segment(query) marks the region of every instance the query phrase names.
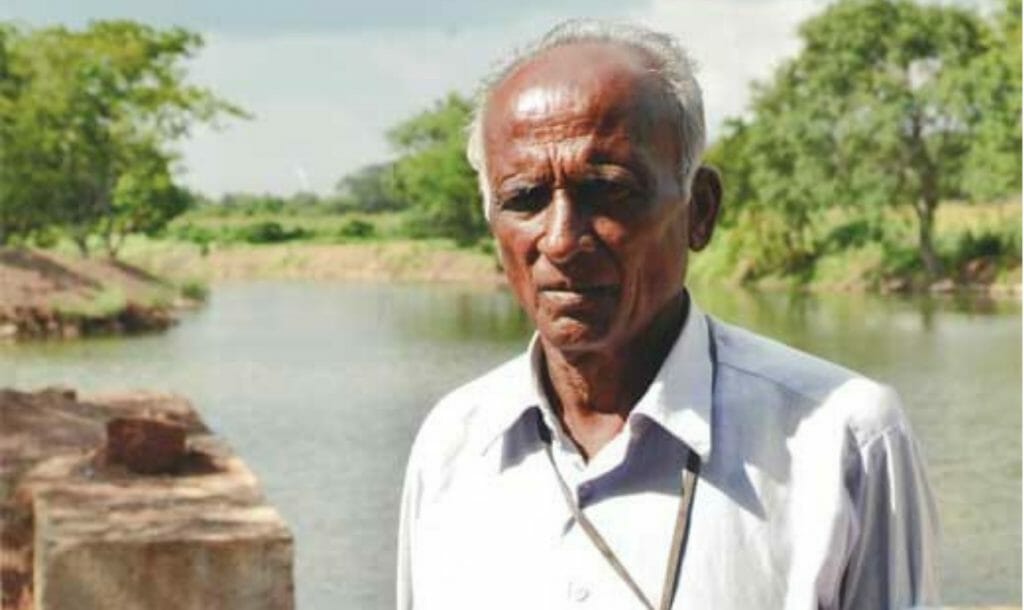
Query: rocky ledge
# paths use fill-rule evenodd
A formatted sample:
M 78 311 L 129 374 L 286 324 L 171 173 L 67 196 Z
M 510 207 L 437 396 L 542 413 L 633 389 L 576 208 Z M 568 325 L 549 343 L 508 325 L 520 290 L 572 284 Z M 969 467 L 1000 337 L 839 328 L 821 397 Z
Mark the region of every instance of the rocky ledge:
M 95 316 L 68 314 L 49 306 L 29 306 L 0 309 L 0 339 L 44 339 L 48 338 L 71 339 L 83 336 L 111 334 L 134 334 L 164 330 L 177 321 L 173 307 L 140 304 L 129 302 L 120 310 L 109 314 Z
M 67 339 L 96 334 L 127 334 L 164 330 L 175 322 L 178 312 L 198 306 L 202 290 L 200 285 L 193 286 L 192 298 L 186 296 L 184 288 L 139 268 L 117 260 L 97 258 L 78 258 L 49 251 L 21 248 L 0 248 L 0 340 L 38 339 L 42 338 Z
M 223 441 L 212 435 L 185 398 L 141 391 L 82 395 L 62 388 L 29 393 L 0 389 L 0 515 L 3 525 L 0 547 L 3 591 L 2 607 L 23 610 L 124 608 L 169 609 L 292 609 L 293 605 L 293 536 L 276 511 L 266 504 L 257 479 Z

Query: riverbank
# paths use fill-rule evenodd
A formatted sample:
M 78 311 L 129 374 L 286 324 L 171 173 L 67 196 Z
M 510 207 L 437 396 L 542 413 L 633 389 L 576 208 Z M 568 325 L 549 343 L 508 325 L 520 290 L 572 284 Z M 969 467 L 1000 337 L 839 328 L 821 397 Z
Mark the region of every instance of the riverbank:
M 920 258 L 916 222 L 910 209 L 886 208 L 869 220 L 838 207 L 823 214 L 815 223 L 784 238 L 786 227 L 724 217 L 708 249 L 691 257 L 689 281 L 696 285 L 729 285 L 763 289 L 826 293 L 953 293 L 1019 297 L 1021 280 L 1021 201 L 1017 198 L 988 202 L 947 201 L 936 212 L 933 241 L 943 270 L 936 279 L 925 272 Z M 414 239 L 415 228 L 401 211 L 373 214 L 296 208 L 277 212 L 210 206 L 188 211 L 172 223 L 160 241 L 135 239 L 125 256 L 145 267 L 175 274 L 179 268 L 202 274 L 206 280 L 259 278 L 366 279 L 502 283 L 490 240 L 460 249 L 446 239 Z
M 205 248 L 187 242 L 134 239 L 125 248 L 124 257 L 132 263 L 162 277 L 179 278 L 197 278 L 205 282 L 260 279 L 368 280 L 477 283 L 497 286 L 505 281 L 496 255 L 480 249 L 459 248 L 445 240 L 388 240 L 330 244 L 314 242 L 296 242 L 263 245 L 233 244 Z
M 130 241 L 124 255 L 127 260 L 160 276 L 214 283 L 227 280 L 272 279 L 356 280 L 450 282 L 497 285 L 505 283 L 498 258 L 490 249 L 457 247 L 449 241 L 396 239 L 330 243 L 303 241 L 267 245 L 239 244 L 201 246 L 187 242 L 138 238 Z M 743 282 L 740 275 L 723 273 L 719 268 L 721 258 L 713 251 L 692 256 L 689 274 L 694 284 L 737 285 L 772 290 L 783 289 L 822 293 L 904 293 L 972 294 L 1000 298 L 1019 298 L 1021 291 L 1021 262 L 982 256 L 971 259 L 939 280 L 932 280 L 915 271 L 898 274 L 879 274 L 877 252 L 852 251 L 832 254 L 820 265 L 829 272 L 810 278 L 773 276 L 754 282 Z
M 196 305 L 203 295 L 201 288 L 194 284 L 180 284 L 162 278 L 129 263 L 101 258 L 85 258 L 32 249 L 2 248 L 0 255 L 0 339 L 49 338 L 73 338 L 86 335 L 136 333 L 166 329 L 175 322 L 178 310 Z

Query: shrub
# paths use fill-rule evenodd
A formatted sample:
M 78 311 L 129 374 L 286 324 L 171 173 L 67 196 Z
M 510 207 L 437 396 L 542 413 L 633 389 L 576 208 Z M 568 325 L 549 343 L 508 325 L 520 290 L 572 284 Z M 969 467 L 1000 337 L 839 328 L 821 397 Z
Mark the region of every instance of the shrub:
M 879 241 L 882 237 L 877 225 L 868 218 L 854 218 L 831 228 L 824 237 L 821 243 L 817 245 L 817 250 L 825 252 L 834 252 L 861 247 L 869 243 Z
M 1007 253 L 1010 245 L 1004 242 L 1003 236 L 989 231 L 985 231 L 976 236 L 973 232 L 967 231 L 960 236 L 957 242 L 954 256 L 957 261 L 966 261 L 978 258 L 993 258 L 1001 256 Z
M 181 283 L 179 290 L 181 295 L 186 298 L 196 301 L 202 302 L 207 300 L 210 292 L 209 287 L 203 280 L 196 278 L 190 278 Z
M 254 244 L 279 243 L 309 237 L 310 232 L 298 227 L 286 230 L 280 223 L 272 221 L 265 221 L 241 226 L 236 229 L 234 236 L 236 240 Z
M 1019 261 L 1021 254 L 1021 238 L 1019 225 L 1006 228 L 994 229 L 985 229 L 978 232 L 968 231 L 961 233 L 951 247 L 947 246 L 946 262 L 954 267 L 958 267 L 973 260 L 981 259 L 1015 261 Z
M 338 235 L 343 238 L 368 238 L 376 235 L 376 227 L 371 223 L 357 218 L 349 220 L 341 226 L 338 231 Z
M 196 244 L 202 246 L 206 246 L 210 243 L 216 240 L 217 234 L 209 228 L 201 226 L 197 226 L 190 223 L 186 223 L 168 230 L 167 233 L 172 238 Z

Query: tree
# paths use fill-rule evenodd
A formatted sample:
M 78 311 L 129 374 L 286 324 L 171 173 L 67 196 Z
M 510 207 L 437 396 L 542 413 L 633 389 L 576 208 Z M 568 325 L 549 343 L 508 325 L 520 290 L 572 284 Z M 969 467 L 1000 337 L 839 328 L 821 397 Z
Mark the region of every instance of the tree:
M 142 149 L 134 155 L 132 164 L 119 176 L 111 197 L 111 211 L 100 219 L 96 226 L 107 253 L 112 257 L 116 256 L 126 236 L 132 233 L 156 234 L 164 228 L 168 222 L 188 209 L 193 203 L 193 197 L 187 190 L 175 184 L 169 170 L 168 160 L 153 149 Z
M 945 198 L 964 196 L 970 186 L 964 170 L 985 121 L 976 97 L 964 93 L 970 86 L 965 77 L 990 51 L 993 43 L 986 24 L 974 13 L 951 6 L 918 4 L 909 0 L 840 0 L 800 26 L 803 49 L 797 57 L 781 66 L 771 83 L 756 89 L 746 149 L 750 157 L 749 179 L 757 204 L 779 210 L 796 230 L 807 225 L 815 210 L 836 205 L 857 206 L 874 215 L 883 205 L 911 206 L 917 219 L 919 252 L 926 270 L 935 277 L 943 272 L 932 235 L 936 207 Z M 1019 109 L 1016 129 L 1019 155 Z
M 63 227 L 86 255 L 89 235 L 99 233 L 113 256 L 126 231 L 155 230 L 181 209 L 182 192 L 173 185 L 171 168 L 176 156 L 171 146 L 198 122 L 214 122 L 220 116 L 244 116 L 240 109 L 217 98 L 209 90 L 187 84 L 182 63 L 202 45 L 200 36 L 179 28 L 160 30 L 128 21 L 100 21 L 79 32 L 56 27 L 18 33 L 8 26 L 5 47 L 7 68 L 16 84 L 0 109 L 0 149 L 4 150 L 4 168 L 0 173 L 0 222 L 5 222 L 5 232 L 30 230 L 42 222 Z M 26 209 L 37 210 L 30 219 L 22 212 Z
M 985 52 L 976 58 L 960 76 L 958 84 L 963 103 L 975 126 L 963 172 L 963 186 L 966 192 L 977 199 L 990 199 L 1021 191 L 1021 92 L 1022 88 L 1021 43 L 1021 0 L 1005 0 L 994 17 L 992 26 L 986 30 Z
M 28 78 L 15 51 L 24 44 L 21 34 L 12 26 L 0 22 L 0 247 L 14 238 L 28 236 L 45 225 L 55 212 L 49 200 L 41 195 L 40 184 L 54 175 L 52 147 L 52 138 L 47 138 L 43 130 L 36 129 L 34 113 L 24 111 L 22 100 L 28 84 Z
M 395 174 L 394 164 L 390 163 L 371 164 L 343 177 L 336 186 L 336 191 L 345 208 L 370 213 L 402 209 L 406 204 L 398 198 L 396 191 Z
M 466 129 L 471 117 L 471 103 L 454 92 L 427 110 L 398 125 L 388 133 L 389 140 L 400 155 L 394 164 L 395 191 L 400 199 L 409 203 L 412 221 L 411 228 L 414 234 L 425 236 L 447 236 L 464 245 L 475 242 L 487 233 L 476 176 L 465 157 Z
M 741 119 L 733 118 L 725 121 L 722 127 L 722 133 L 703 155 L 703 162 L 714 167 L 728 178 L 723 184 L 724 190 L 723 199 L 726 203 L 717 221 L 719 225 L 729 226 L 735 223 L 739 211 L 748 203 L 754 201 L 755 196 L 751 183 L 752 158 L 748 150 L 750 125 Z

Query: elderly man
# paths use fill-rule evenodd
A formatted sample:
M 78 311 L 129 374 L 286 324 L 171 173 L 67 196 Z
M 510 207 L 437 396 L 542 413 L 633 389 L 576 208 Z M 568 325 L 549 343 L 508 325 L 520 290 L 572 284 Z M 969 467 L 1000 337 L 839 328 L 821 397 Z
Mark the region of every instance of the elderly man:
M 399 608 L 548 608 L 588 604 L 600 608 L 773 609 L 886 609 L 936 601 L 936 519 L 920 457 L 894 392 L 857 374 L 706 316 L 684 287 L 688 251 L 699 251 L 710 241 L 721 193 L 718 175 L 698 163 L 705 137 L 701 94 L 685 55 L 670 38 L 635 26 L 574 21 L 558 27 L 496 76 L 481 98 L 468 153 L 479 174 L 488 218 L 512 289 L 538 330 L 526 353 L 449 394 L 427 417 L 411 452 L 403 498 L 398 569 Z

